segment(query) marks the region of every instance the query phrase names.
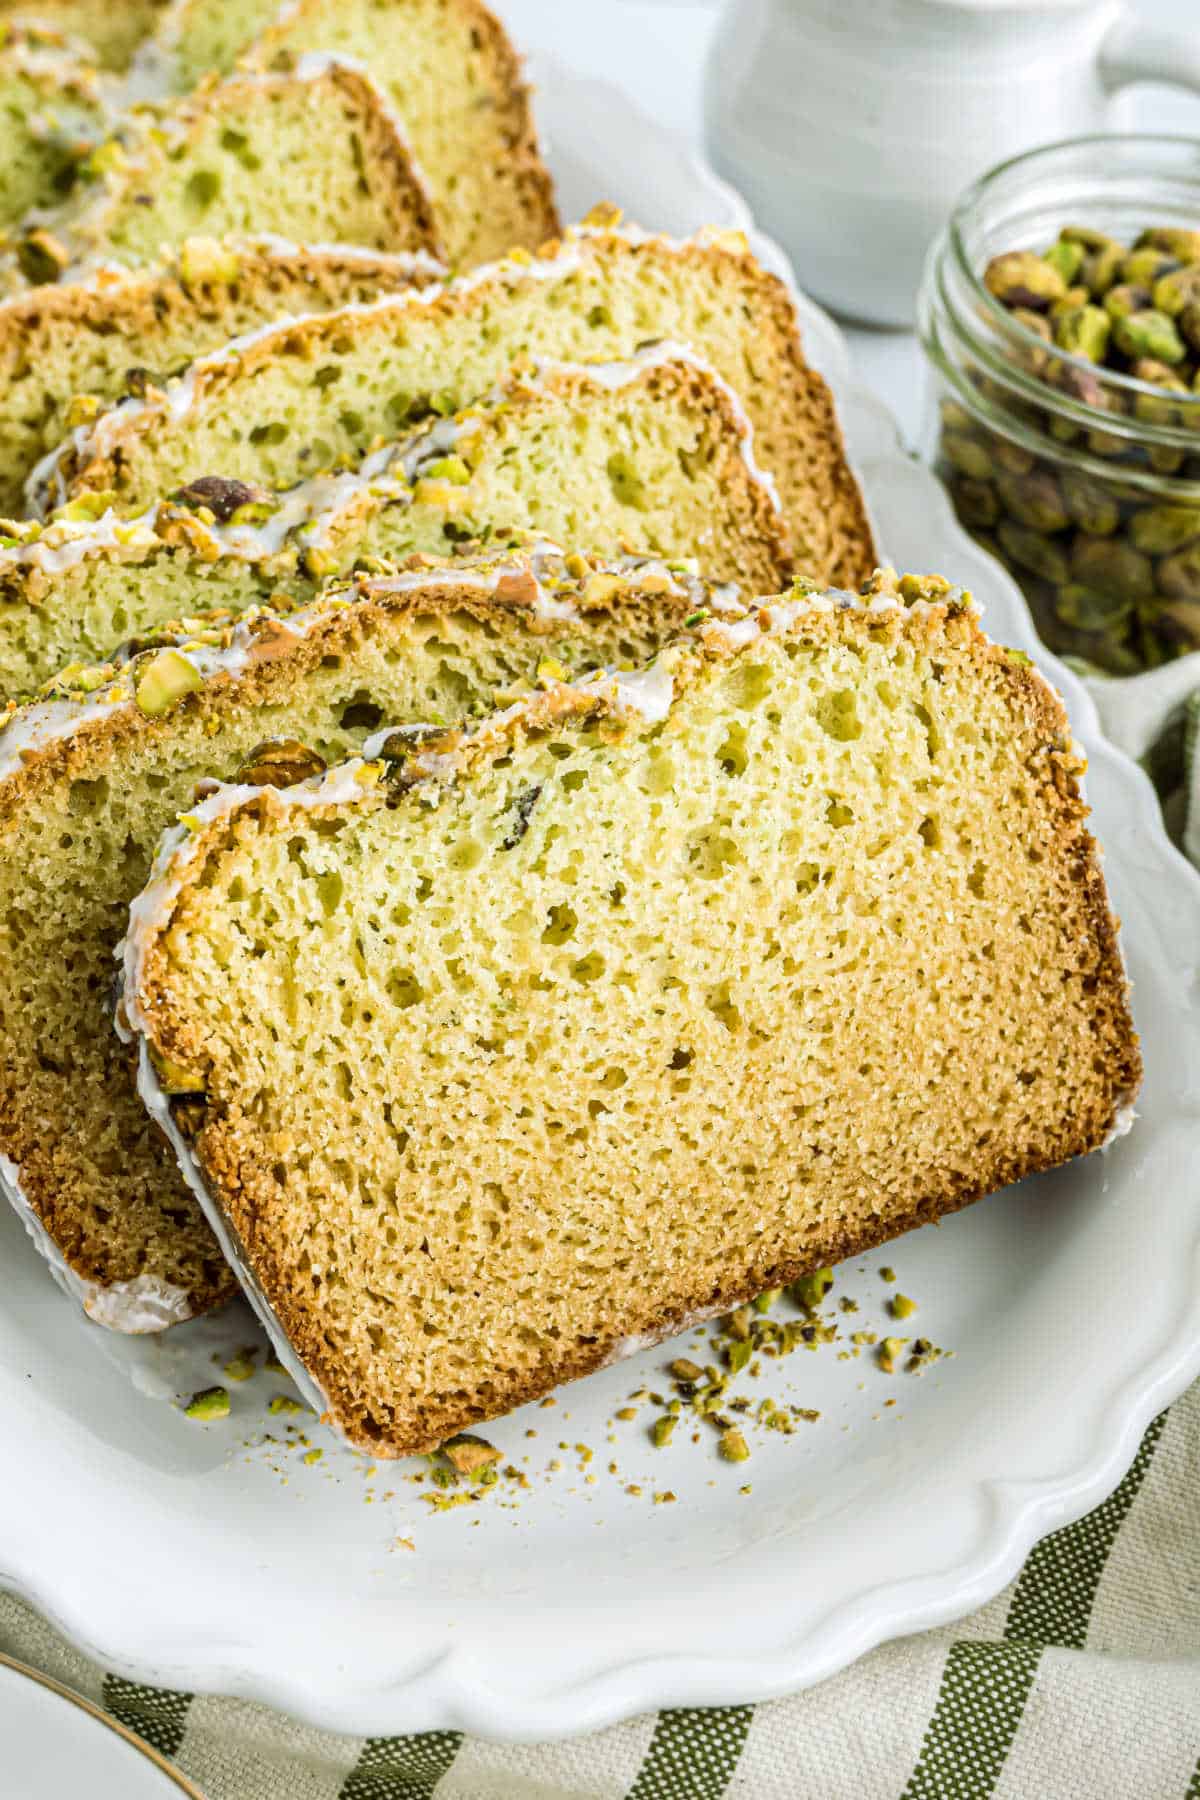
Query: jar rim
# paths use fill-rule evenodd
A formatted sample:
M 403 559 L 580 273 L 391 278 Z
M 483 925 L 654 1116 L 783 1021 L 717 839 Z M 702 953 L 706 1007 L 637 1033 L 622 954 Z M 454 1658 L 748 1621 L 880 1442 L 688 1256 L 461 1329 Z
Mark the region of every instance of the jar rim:
M 1200 188 L 1200 139 L 1184 134 L 1150 133 L 1095 133 L 1056 141 L 1021 152 L 990 168 L 964 191 L 953 208 L 942 239 L 976 303 L 981 304 L 1000 334 L 1028 350 L 1046 352 L 1046 340 L 1021 322 L 990 292 L 974 265 L 966 245 L 966 230 L 977 206 L 1012 173 L 1081 151 L 1133 147 L 1152 149 L 1188 148 L 1195 154 L 1197 183 Z M 1112 386 L 1114 392 L 1161 401 L 1165 392 L 1171 392 L 1170 404 L 1186 413 L 1192 408 L 1200 421 L 1200 392 L 1177 393 L 1118 370 L 1103 367 L 1071 351 L 1052 346 L 1054 357 Z M 1148 421 L 1140 421 L 1138 435 L 1155 442 L 1158 431 L 1172 434 L 1158 441 L 1179 448 L 1179 434 L 1195 428 L 1156 425 Z M 1111 412 L 1075 399 L 1067 410 L 1088 414 L 1088 422 L 1112 420 Z M 1046 386 L 1029 376 L 1018 385 L 1027 386 L 1046 404 Z M 936 247 L 931 266 L 940 260 Z

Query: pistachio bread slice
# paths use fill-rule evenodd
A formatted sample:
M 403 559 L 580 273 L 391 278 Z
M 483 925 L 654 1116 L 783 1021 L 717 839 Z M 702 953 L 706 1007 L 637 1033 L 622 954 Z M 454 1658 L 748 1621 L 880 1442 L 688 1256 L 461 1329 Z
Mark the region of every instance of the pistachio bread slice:
M 115 134 L 95 149 L 85 166 L 86 181 L 60 213 L 38 220 L 38 233 L 56 238 L 72 266 L 103 260 L 130 267 L 151 264 L 199 232 L 214 236 L 274 233 L 304 243 L 344 242 L 380 252 L 440 251 L 428 195 L 411 159 L 399 121 L 367 74 L 330 59 L 303 59 L 290 74 L 248 76 L 224 82 L 212 79 L 187 98 L 162 107 L 140 107 L 123 117 Z
M 640 660 L 699 606 L 727 604 L 727 595 L 663 564 L 613 566 L 543 550 L 496 561 L 420 570 L 345 586 L 306 607 L 196 620 L 115 666 L 73 669 L 38 703 L 15 712 L 0 737 L 0 1181 L 63 1282 L 98 1322 L 122 1331 L 155 1331 L 226 1300 L 237 1287 L 166 1144 L 136 1098 L 128 1055 L 109 1029 L 114 955 L 130 902 L 147 877 L 157 838 L 215 777 L 230 776 L 250 757 L 253 780 L 279 781 L 350 754 L 382 723 L 457 719 L 492 708 L 497 692 L 555 671 Z
M 360 759 L 283 791 L 218 788 L 169 834 L 129 920 L 122 1014 L 141 1042 L 141 1088 L 270 1326 L 327 1419 L 372 1456 L 419 1452 L 621 1354 L 963 1206 L 1002 1185 L 1103 1145 L 1136 1093 L 1141 1073 L 1116 935 L 1077 783 L 1081 766 L 1059 698 L 1031 668 L 987 641 L 966 604 L 944 583 L 878 581 L 863 599 L 796 592 L 735 622 L 706 620 L 639 672 L 557 684 L 468 731 L 379 734 Z
M 29 509 L 42 513 L 83 493 L 108 492 L 126 514 L 205 473 L 281 486 L 344 456 L 358 460 L 380 439 L 433 412 L 453 411 L 490 388 L 520 355 L 594 361 L 629 356 L 640 343 L 666 338 L 692 346 L 739 395 L 753 426 L 759 461 L 777 480 L 799 567 L 824 580 L 850 585 L 869 574 L 874 548 L 861 496 L 845 457 L 832 398 L 823 380 L 803 360 L 794 307 L 785 286 L 758 264 L 740 233 L 705 233 L 683 241 L 618 229 L 610 212 L 576 230 L 539 260 L 520 255 L 461 279 L 436 294 L 399 296 L 368 307 L 284 325 L 199 360 L 177 381 L 124 403 L 78 431 L 33 474 L 28 491 Z
M 263 69 L 286 68 L 308 53 L 323 53 L 353 59 L 368 69 L 399 112 L 431 194 L 439 233 L 453 266 L 466 268 L 523 246 L 532 250 L 559 229 L 552 184 L 539 152 L 530 99 L 519 60 L 497 17 L 477 0 L 300 0 L 282 9 L 272 0 L 177 0 L 141 61 L 144 77 L 186 94 L 211 71 L 227 72 L 239 61 Z
M 79 61 L 66 43 L 50 32 L 0 23 L 0 233 L 8 233 L 31 209 L 57 206 L 74 185 L 81 166 L 109 129 L 108 110 L 95 71 Z M 37 267 L 37 242 L 30 244 L 29 253 Z
M 686 349 L 664 344 L 625 363 L 602 366 L 547 364 L 515 375 L 479 404 L 383 447 L 353 470 L 319 475 L 283 494 L 207 476 L 128 522 L 89 498 L 73 503 L 46 522 L 0 522 L 0 695 L 31 694 L 70 661 L 98 662 L 121 640 L 151 634 L 173 620 L 217 606 L 236 613 L 280 593 L 312 598 L 321 578 L 377 558 L 398 559 L 417 553 L 445 556 L 529 530 L 608 555 L 630 550 L 693 559 L 716 581 L 739 579 L 748 592 L 775 591 L 792 573 L 788 538 L 773 488 L 754 463 L 749 426 L 732 391 Z
M 0 516 L 19 516 L 24 508 L 24 485 L 36 463 L 76 425 L 150 382 L 159 382 L 241 333 L 281 319 L 360 304 L 442 279 L 441 266 L 424 252 L 387 255 L 342 245 L 301 247 L 273 235 L 229 243 L 199 235 L 153 268 L 129 272 L 101 269 L 81 281 L 30 289 L 0 301 Z

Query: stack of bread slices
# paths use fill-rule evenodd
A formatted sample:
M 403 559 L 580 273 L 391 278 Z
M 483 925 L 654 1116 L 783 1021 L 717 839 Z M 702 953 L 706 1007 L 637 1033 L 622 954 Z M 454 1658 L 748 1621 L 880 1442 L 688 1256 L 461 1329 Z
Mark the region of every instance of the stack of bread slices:
M 1 3 L 0 82 L 57 82 L 79 97 L 79 128 L 53 159 L 15 145 L 0 334 L 0 1015 L 0 1181 L 62 1285 L 104 1328 L 158 1332 L 248 1291 L 299 1377 L 351 1441 L 392 1456 L 429 1445 L 653 1336 L 1102 1142 L 1137 1089 L 1138 1064 L 1113 926 L 1088 835 L 1065 718 L 1041 679 L 985 641 L 966 598 L 944 581 L 875 577 L 872 537 L 827 386 L 805 360 L 791 296 L 735 233 L 678 240 L 627 226 L 610 206 L 562 230 L 514 49 L 479 0 L 156 0 L 114 11 L 89 0 L 40 1 L 36 42 Z M 968 1105 L 952 1062 L 964 1030 L 987 1039 Z

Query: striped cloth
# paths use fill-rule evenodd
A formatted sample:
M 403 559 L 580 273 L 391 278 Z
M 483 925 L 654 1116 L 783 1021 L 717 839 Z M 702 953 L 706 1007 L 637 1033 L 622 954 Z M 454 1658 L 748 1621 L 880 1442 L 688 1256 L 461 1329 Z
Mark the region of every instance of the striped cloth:
M 1199 1383 L 1147 1429 L 1133 1466 L 1112 1496 L 1094 1512 L 1038 1544 L 1015 1581 L 979 1612 L 960 1623 L 882 1647 L 813 1691 L 762 1706 L 666 1711 L 564 1745 L 493 1746 L 450 1731 L 361 1741 L 313 1731 L 252 1704 L 133 1685 L 94 1666 L 16 1599 L 0 1596 L 0 1648 L 93 1698 L 176 1762 L 210 1800 L 1200 1800 L 1200 1387 Z M 1177 665 L 1134 682 L 1091 682 L 1108 733 L 1151 769 L 1173 833 L 1200 865 L 1200 702 Z

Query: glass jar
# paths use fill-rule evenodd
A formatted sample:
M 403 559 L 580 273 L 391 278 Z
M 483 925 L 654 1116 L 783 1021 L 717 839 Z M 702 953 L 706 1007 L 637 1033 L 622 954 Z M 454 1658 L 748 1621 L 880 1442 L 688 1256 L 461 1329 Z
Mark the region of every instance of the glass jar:
M 1006 308 L 983 283 L 990 260 L 1009 251 L 1049 249 L 1065 225 L 1096 230 L 1130 247 L 1147 226 L 1200 230 L 1200 140 L 1147 136 L 1102 136 L 1051 145 L 1002 164 L 967 191 L 928 259 L 919 306 L 919 330 L 931 371 L 922 451 L 944 481 L 964 528 L 1009 568 L 1028 598 L 1040 634 L 1053 651 L 1082 657 L 1114 674 L 1131 674 L 1200 648 L 1200 391 L 1173 391 L 1060 349 Z

